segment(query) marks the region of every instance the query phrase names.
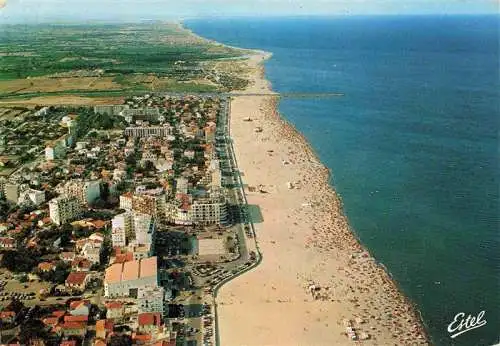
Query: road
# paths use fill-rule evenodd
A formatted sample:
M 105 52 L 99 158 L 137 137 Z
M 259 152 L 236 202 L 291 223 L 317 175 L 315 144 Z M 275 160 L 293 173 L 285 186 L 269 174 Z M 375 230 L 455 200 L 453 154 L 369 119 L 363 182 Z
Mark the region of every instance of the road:
M 209 97 L 224 97 L 222 98 L 243 96 L 248 97 L 257 97 L 268 96 L 282 98 L 332 98 L 345 96 L 345 93 L 335 92 L 324 92 L 316 93 L 298 92 L 278 93 L 274 92 L 262 93 L 221 92 L 209 92 L 205 93 L 195 92 L 183 92 L 173 93 L 166 91 L 149 91 L 149 95 L 180 97 L 190 96 Z M 25 98 L 47 96 L 51 96 L 72 95 L 88 97 L 116 97 L 133 96 L 137 95 L 137 91 L 117 90 L 102 90 L 88 91 L 68 90 L 70 91 L 48 92 L 41 93 L 37 92 L 23 93 L 8 93 L 0 94 L 0 99 L 11 98 Z

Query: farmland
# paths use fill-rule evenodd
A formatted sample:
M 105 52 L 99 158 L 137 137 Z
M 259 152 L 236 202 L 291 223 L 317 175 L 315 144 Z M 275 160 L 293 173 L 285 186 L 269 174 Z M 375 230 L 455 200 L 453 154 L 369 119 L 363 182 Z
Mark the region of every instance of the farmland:
M 244 55 L 241 51 L 203 40 L 176 24 L 155 23 L 149 24 L 90 25 L 3 25 L 0 31 L 0 98 L 53 96 L 58 95 L 87 95 L 106 96 L 124 92 L 163 91 L 184 91 L 193 92 L 234 90 L 243 86 L 237 76 L 237 71 L 222 72 L 213 70 L 213 62 L 226 62 Z M 214 79 L 214 73 L 219 74 Z

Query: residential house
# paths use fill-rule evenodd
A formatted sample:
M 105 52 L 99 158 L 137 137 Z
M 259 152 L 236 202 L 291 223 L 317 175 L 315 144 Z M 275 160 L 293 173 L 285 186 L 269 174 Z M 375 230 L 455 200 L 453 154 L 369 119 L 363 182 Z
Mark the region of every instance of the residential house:
M 2 323 L 3 324 L 10 324 L 14 322 L 16 315 L 17 314 L 13 311 L 4 311 L 0 312 L 0 320 Z
M 75 259 L 76 255 L 75 252 L 62 252 L 59 257 L 61 257 L 59 258 L 65 262 L 71 262 Z
M 68 315 L 64 316 L 64 322 L 81 322 L 88 323 L 88 315 Z
M 55 271 L 56 267 L 57 266 L 53 263 L 49 262 L 42 262 L 38 264 L 37 268 L 42 272 L 46 272 Z
M 124 315 L 124 305 L 122 302 L 116 301 L 110 301 L 105 304 L 106 310 L 106 318 L 109 319 L 120 320 Z
M 59 345 L 60 346 L 77 346 L 77 341 L 75 340 L 66 340 L 62 341 Z
M 146 334 L 152 334 L 158 331 L 158 330 L 161 326 L 161 314 L 157 312 L 153 313 L 142 313 L 138 315 L 138 326 L 137 331 Z
M 72 270 L 76 272 L 88 272 L 90 271 L 92 266 L 92 262 L 86 258 L 78 257 L 72 261 L 71 266 Z
M 114 324 L 112 320 L 107 319 L 104 319 L 96 321 L 96 338 L 103 339 L 101 340 L 106 340 L 108 336 L 112 333 L 114 328 Z
M 91 278 L 89 274 L 85 272 L 70 272 L 65 282 L 65 287 L 69 289 L 76 290 L 83 292 L 87 286 Z
M 45 318 L 44 319 L 43 317 L 42 322 L 45 326 L 53 328 L 57 326 L 59 324 L 60 318 L 55 316 L 50 316 Z
M 0 248 L 3 249 L 15 249 L 16 247 L 16 242 L 14 238 L 8 237 L 0 237 Z
M 86 335 L 87 323 L 85 322 L 65 322 L 61 324 L 60 324 L 56 327 L 56 331 L 60 334 L 61 334 L 65 336 L 76 336 L 83 337 Z
M 89 316 L 90 310 L 91 305 L 89 300 L 78 300 L 76 301 L 72 301 L 70 304 L 70 314 L 74 316 Z

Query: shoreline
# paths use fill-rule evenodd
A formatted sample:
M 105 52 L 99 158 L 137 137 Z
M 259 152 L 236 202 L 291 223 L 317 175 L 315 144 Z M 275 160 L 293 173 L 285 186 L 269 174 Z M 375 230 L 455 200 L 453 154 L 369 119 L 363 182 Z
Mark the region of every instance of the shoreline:
M 380 305 L 380 310 L 387 307 L 396 309 L 397 313 L 409 328 L 405 329 L 400 322 L 386 324 L 386 330 L 371 329 L 358 333 L 358 337 L 362 336 L 369 337 L 363 344 L 397 343 L 402 344 L 429 344 L 429 338 L 427 334 L 419 311 L 414 303 L 402 293 L 389 271 L 383 268 L 383 264 L 377 262 L 361 242 L 358 236 L 348 223 L 343 211 L 342 200 L 331 183 L 332 171 L 321 163 L 318 156 L 303 134 L 278 113 L 278 101 L 274 98 L 268 96 L 252 97 L 254 101 L 268 103 L 267 112 L 262 111 L 262 107 L 258 108 L 263 115 L 263 120 L 277 123 L 280 128 L 280 133 L 279 137 L 288 139 L 303 151 L 302 155 L 308 158 L 308 164 L 320 169 L 320 183 L 320 189 L 328 194 L 326 204 L 332 204 L 334 215 L 345 221 L 342 232 L 347 232 L 347 246 L 372 263 L 374 267 L 364 273 L 378 276 L 382 281 L 381 285 L 372 289 L 385 291 L 383 285 L 392 295 L 392 299 Z M 280 345 L 301 344 L 322 345 L 352 343 L 345 335 L 342 339 L 336 338 L 309 338 L 306 334 L 301 342 L 293 343 L 288 342 L 283 343 L 283 338 L 278 333 L 266 338 L 256 339 L 254 343 L 249 343 L 248 339 L 234 331 L 242 328 L 253 330 L 255 336 L 263 325 L 259 323 L 253 325 L 246 321 L 243 327 L 240 320 L 233 318 L 246 312 L 243 308 L 237 313 L 228 311 L 234 300 L 247 298 L 244 292 L 239 292 L 241 287 L 238 282 L 247 279 L 252 273 L 260 270 L 262 264 L 254 270 L 230 281 L 220 288 L 220 296 L 217 300 L 219 307 L 221 344 L 241 345 Z M 248 66 L 254 69 L 250 76 L 252 80 L 250 85 L 242 93 L 255 93 L 255 86 L 260 87 L 259 91 L 265 88 L 267 92 L 272 92 L 271 83 L 265 79 L 265 75 L 263 63 L 273 55 L 269 53 L 260 51 L 244 50 L 254 52 L 247 60 Z M 364 310 L 357 303 L 357 312 L 341 309 L 335 312 L 345 316 L 347 311 L 353 315 L 352 319 L 347 316 L 342 320 L 349 319 L 358 331 L 365 330 L 364 326 L 372 317 L 380 322 L 382 318 Z M 246 111 L 236 105 L 239 101 L 250 98 L 242 95 L 233 98 L 232 105 L 232 113 L 242 112 L 248 114 L 252 114 L 252 109 L 245 107 Z M 238 131 L 230 131 L 233 133 L 235 149 L 241 169 L 241 161 L 248 161 L 249 156 L 238 154 L 240 150 Z M 231 114 L 231 129 L 235 127 L 235 122 L 240 122 L 247 117 Z M 256 229 L 258 242 L 267 240 L 261 238 L 261 225 L 257 224 Z M 291 325 L 282 331 L 283 335 L 289 333 L 298 326 Z M 246 191 L 250 205 L 253 200 L 253 193 Z M 337 319 L 338 330 L 342 333 L 345 328 Z M 258 282 L 248 282 L 243 286 L 251 285 L 258 287 Z M 263 250 L 263 263 L 266 263 L 267 251 Z M 244 179 L 249 186 L 249 180 L 246 173 Z M 305 307 L 300 313 L 307 314 Z M 356 280 L 346 280 L 353 282 L 356 286 Z M 258 309 L 254 304 L 251 309 Z M 336 272 L 332 268 L 329 273 Z M 408 331 L 413 330 L 410 337 Z M 242 299 L 239 304 L 245 304 Z M 394 327 L 398 324 L 402 328 Z M 310 283 L 315 284 L 313 279 Z M 261 149 L 256 151 L 262 153 Z

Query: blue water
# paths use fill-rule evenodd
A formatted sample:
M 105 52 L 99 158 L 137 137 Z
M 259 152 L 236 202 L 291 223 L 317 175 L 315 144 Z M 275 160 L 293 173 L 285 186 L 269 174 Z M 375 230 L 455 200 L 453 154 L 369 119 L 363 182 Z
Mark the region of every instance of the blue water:
M 498 342 L 500 327 L 499 153 L 500 88 L 498 70 L 499 17 L 382 17 L 197 20 L 185 24 L 200 35 L 231 45 L 273 52 L 273 57 L 266 65 L 266 75 L 277 92 L 342 92 L 344 97 L 325 99 L 282 99 L 279 111 L 307 137 L 323 162 L 333 171 L 332 183 L 343 197 L 344 206 L 352 227 L 376 258 L 385 264 L 405 293 L 418 305 L 434 345 L 489 345 Z M 457 312 L 476 314 L 484 309 L 487 325 L 451 339 L 446 329 Z

